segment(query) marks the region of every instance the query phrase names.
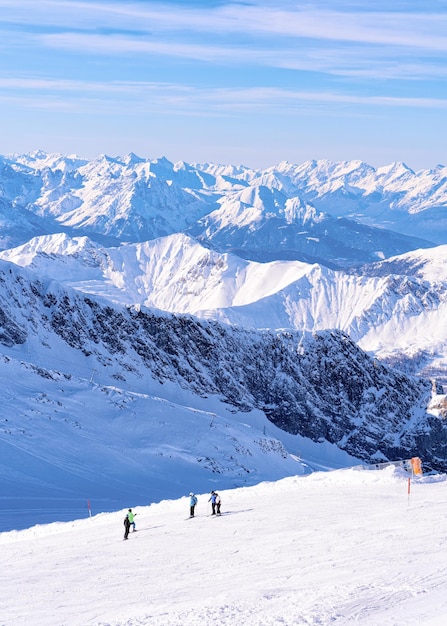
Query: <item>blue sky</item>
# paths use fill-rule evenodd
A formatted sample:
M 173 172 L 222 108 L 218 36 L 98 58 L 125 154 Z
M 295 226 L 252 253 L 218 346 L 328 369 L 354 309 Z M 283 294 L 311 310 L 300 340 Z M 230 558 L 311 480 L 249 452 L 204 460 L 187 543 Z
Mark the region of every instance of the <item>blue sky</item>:
M 173 161 L 233 163 L 265 168 L 284 160 L 299 163 L 311 159 L 360 159 L 378 167 L 399 160 L 416 170 L 447 164 L 447 2 L 443 0 L 363 0 L 308 0 L 242 0 L 235 2 L 220 0 L 151 1 L 147 0 L 0 0 L 0 154 L 40 149 L 91 158 L 104 153 L 114 157 L 132 152 L 150 158 L 165 156 Z

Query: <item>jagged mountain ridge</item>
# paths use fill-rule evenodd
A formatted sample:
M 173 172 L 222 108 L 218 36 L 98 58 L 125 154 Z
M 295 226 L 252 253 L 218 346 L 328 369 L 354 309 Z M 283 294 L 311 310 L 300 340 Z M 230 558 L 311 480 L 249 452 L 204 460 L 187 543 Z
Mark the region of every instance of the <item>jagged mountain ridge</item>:
M 282 258 L 317 262 L 333 267 L 370 262 L 432 245 L 430 238 L 421 238 L 421 233 L 434 232 L 431 211 L 443 206 L 443 187 L 439 180 L 441 169 L 430 173 L 408 174 L 412 179 L 406 202 L 401 191 L 395 188 L 396 175 L 394 171 L 375 170 L 366 164 L 355 162 L 336 165 L 329 162 L 314 162 L 297 167 L 286 164 L 260 171 L 244 167 L 174 164 L 166 159 L 145 160 L 133 155 L 111 158 L 104 155 L 92 161 L 37 152 L 31 155 L 14 155 L 0 158 L 0 195 L 14 207 L 24 208 L 44 220 L 44 234 L 59 231 L 103 240 L 115 245 L 121 242 L 139 242 L 179 232 L 186 232 L 219 251 L 237 250 L 242 257 L 262 261 Z M 420 185 L 425 202 L 413 232 L 405 232 L 393 217 L 405 215 L 408 222 L 413 206 L 415 190 Z M 6 248 L 20 245 L 27 240 L 18 228 L 15 233 L 10 232 Z M 447 242 L 447 233 L 439 217 L 434 241 Z M 323 172 L 329 177 L 319 196 L 315 190 L 315 182 L 320 183 Z M 423 228 L 422 221 L 427 217 L 431 229 Z M 341 184 L 345 201 L 339 200 Z M 395 222 L 399 228 L 388 230 Z
M 182 388 L 190 399 L 215 397 L 238 412 L 262 411 L 278 429 L 313 440 L 330 442 L 359 460 L 374 461 L 412 456 L 418 452 L 433 468 L 445 470 L 445 451 L 447 431 L 444 421 L 428 410 L 432 395 L 431 383 L 389 369 L 364 353 L 341 331 L 324 331 L 314 334 L 284 331 L 260 331 L 229 327 L 214 321 L 202 321 L 190 316 L 177 316 L 136 307 L 128 308 L 105 304 L 85 295 L 64 288 L 56 281 L 45 281 L 24 270 L 3 261 L 0 265 L 0 287 L 2 296 L 0 341 L 5 355 L 16 355 L 26 349 L 35 356 L 35 364 L 43 371 L 57 371 L 58 353 L 69 351 L 74 357 L 70 367 L 73 373 L 80 364 L 103 371 L 108 380 L 125 389 L 131 387 L 139 391 L 169 384 L 180 398 Z M 167 420 L 172 409 L 167 405 L 165 413 Z M 58 385 L 63 372 L 55 376 Z
M 230 254 L 220 254 L 206 248 L 185 235 L 179 234 L 139 244 L 130 244 L 116 248 L 104 248 L 86 238 L 69 239 L 65 234 L 35 238 L 23 246 L 0 253 L 0 258 L 28 267 L 38 274 L 58 280 L 80 291 L 105 298 L 113 302 L 126 305 L 142 305 L 176 313 L 191 313 L 199 317 L 252 328 L 286 328 L 311 332 L 336 328 L 345 332 L 363 349 L 410 372 L 432 377 L 435 369 L 443 383 L 446 379 L 447 329 L 445 322 L 447 311 L 447 293 L 446 246 L 412 252 L 348 272 L 303 263 L 298 261 L 250 262 Z
M 34 238 L 22 246 L 1 252 L 0 258 L 30 269 L 40 275 L 52 278 L 86 293 L 102 295 L 114 302 L 129 305 L 143 305 L 177 313 L 189 313 L 200 315 L 205 302 L 210 308 L 244 305 L 276 292 L 310 271 L 312 266 L 298 261 L 291 262 L 277 261 L 270 263 L 259 263 L 247 261 L 235 255 L 218 253 L 203 246 L 193 239 L 183 234 L 173 235 L 138 244 L 129 244 L 113 248 L 105 248 L 87 238 L 70 238 L 64 234 Z

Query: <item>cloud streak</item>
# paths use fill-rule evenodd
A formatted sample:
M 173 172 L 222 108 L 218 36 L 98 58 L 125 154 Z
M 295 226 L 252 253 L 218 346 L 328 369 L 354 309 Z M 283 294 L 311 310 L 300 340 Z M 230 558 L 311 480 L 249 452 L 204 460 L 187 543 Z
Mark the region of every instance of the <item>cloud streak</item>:
M 310 104 L 323 106 L 344 105 L 348 104 L 366 108 L 375 107 L 397 107 L 447 110 L 447 99 L 440 98 L 410 97 L 364 96 L 321 91 L 317 92 L 274 88 L 232 88 L 198 89 L 186 85 L 128 81 L 98 82 L 40 79 L 0 79 L 0 88 L 2 92 L 0 102 L 11 101 L 10 91 L 22 94 L 14 96 L 14 102 L 30 108 L 36 107 L 41 108 L 47 103 L 53 110 L 60 106 L 61 110 L 72 109 L 76 100 L 93 109 L 101 109 L 115 99 L 118 107 L 122 108 L 122 99 L 133 103 L 129 108 L 130 115 L 138 107 L 144 106 L 157 108 L 166 104 L 192 113 L 205 110 L 216 113 L 229 112 L 275 107 L 277 111 L 290 110 L 304 104 Z M 65 93 L 69 95 L 69 101 L 60 96 Z M 85 100 L 85 95 L 90 96 L 90 100 Z M 37 94 L 30 97 L 30 93 Z
M 60 0 L 21 0 L 19 4 L 14 0 L 0 0 L 3 21 L 18 25 L 48 29 L 59 28 L 63 31 L 77 30 L 94 31 L 99 28 L 134 29 L 139 33 L 156 34 L 181 32 L 185 37 L 197 33 L 213 35 L 232 34 L 244 35 L 248 37 L 284 36 L 293 39 L 311 39 L 365 44 L 387 45 L 430 50 L 434 52 L 447 50 L 447 16 L 445 12 L 407 11 L 352 11 L 341 3 L 336 10 L 320 9 L 321 3 L 308 3 L 305 9 L 288 8 L 288 3 L 277 2 L 270 4 L 252 2 L 248 5 L 229 2 L 222 6 L 193 8 L 186 3 L 171 3 L 154 2 L 144 3 L 91 2 Z
M 440 65 L 436 59 L 421 59 L 415 61 L 413 53 L 407 56 L 378 48 L 367 47 L 346 49 L 340 48 L 319 48 L 312 45 L 305 47 L 262 48 L 232 45 L 214 45 L 173 41 L 163 41 L 152 38 L 148 39 L 125 37 L 117 35 L 95 35 L 81 33 L 45 34 L 37 38 L 43 46 L 60 50 L 77 50 L 82 57 L 89 54 L 117 57 L 121 55 L 143 55 L 195 61 L 201 64 L 211 64 L 267 67 L 294 70 L 304 72 L 318 72 L 346 77 L 392 79 L 400 78 L 413 80 L 446 77 L 447 68 Z
M 3 29 L 3 47 L 20 49 L 29 46 L 36 50 L 59 50 L 80 58 L 90 54 L 116 57 L 137 55 L 170 60 L 180 59 L 203 64 L 217 63 L 220 67 L 236 65 L 283 69 L 302 72 L 313 72 L 359 79 L 386 79 L 424 80 L 446 76 L 444 57 L 447 48 L 447 15 L 443 13 L 409 13 L 393 11 L 353 11 L 341 4 L 338 11 L 318 8 L 318 3 L 311 9 L 290 9 L 288 3 L 267 4 L 260 2 L 249 5 L 230 3 L 217 7 L 191 8 L 188 4 L 93 2 L 58 0 L 21 0 L 20 6 L 11 0 L 0 0 L 1 19 L 20 30 L 20 38 Z

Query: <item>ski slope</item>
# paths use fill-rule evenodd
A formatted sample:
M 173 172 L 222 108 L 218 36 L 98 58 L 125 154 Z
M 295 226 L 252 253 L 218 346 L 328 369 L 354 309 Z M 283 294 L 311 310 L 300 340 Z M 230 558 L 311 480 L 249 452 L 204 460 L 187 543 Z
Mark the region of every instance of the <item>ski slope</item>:
M 346 469 L 284 479 L 255 486 L 222 491 L 222 517 L 210 517 L 209 494 L 199 494 L 195 519 L 189 519 L 189 497 L 134 508 L 138 530 L 123 541 L 124 510 L 66 523 L 54 523 L 0 534 L 0 552 L 3 573 L 0 600 L 0 625 L 5 626 L 237 626 L 321 626 L 358 624 L 362 626 L 440 626 L 447 621 L 447 584 L 445 512 L 447 495 L 445 474 L 412 480 L 408 494 L 408 473 L 391 467 L 381 470 Z

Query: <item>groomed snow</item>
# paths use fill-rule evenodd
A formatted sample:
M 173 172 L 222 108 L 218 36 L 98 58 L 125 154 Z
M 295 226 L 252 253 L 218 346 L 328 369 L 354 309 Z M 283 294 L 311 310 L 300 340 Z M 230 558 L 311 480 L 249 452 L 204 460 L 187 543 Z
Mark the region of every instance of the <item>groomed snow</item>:
M 357 624 L 364 626 L 440 626 L 447 622 L 446 509 L 446 476 L 432 476 L 412 481 L 408 495 L 408 474 L 392 467 L 375 471 L 348 469 L 289 478 L 281 481 L 221 492 L 223 516 L 211 518 L 207 494 L 200 494 L 195 519 L 188 520 L 188 497 L 135 508 L 138 531 L 123 542 L 123 511 L 103 514 L 68 523 L 56 523 L 0 534 L 2 577 L 0 604 L 1 626 L 188 626 L 228 625 L 267 626 L 280 625 L 319 626 Z

